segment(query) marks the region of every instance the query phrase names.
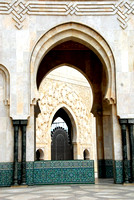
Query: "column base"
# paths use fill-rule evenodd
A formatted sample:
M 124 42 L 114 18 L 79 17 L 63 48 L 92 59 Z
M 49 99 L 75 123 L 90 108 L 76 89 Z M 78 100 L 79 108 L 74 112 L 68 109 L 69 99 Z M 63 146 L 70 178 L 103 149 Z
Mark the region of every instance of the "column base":
M 124 184 L 129 184 L 130 182 L 129 181 L 125 181 Z
M 11 187 L 16 187 L 20 185 L 17 183 L 13 183 L 15 184 L 11 185 Z
M 128 185 L 133 186 L 134 184 L 134 183 L 123 183 L 124 187 L 126 184 L 126 186 L 130 186 Z
M 28 184 L 24 183 L 21 183 L 22 186 L 26 186 Z
M 12 185 L 11 188 L 24 188 L 28 187 L 28 185 Z

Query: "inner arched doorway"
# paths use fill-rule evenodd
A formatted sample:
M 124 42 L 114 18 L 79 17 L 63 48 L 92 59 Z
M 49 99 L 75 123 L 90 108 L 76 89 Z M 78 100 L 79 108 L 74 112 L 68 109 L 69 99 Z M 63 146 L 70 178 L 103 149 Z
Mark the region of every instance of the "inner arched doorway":
M 45 39 L 42 48 L 45 43 L 47 50 L 45 49 L 43 55 L 42 52 L 38 54 L 38 58 L 34 63 L 37 53 L 34 49 L 34 58 L 32 61 L 33 66 L 37 65 L 36 66 L 37 77 L 36 75 L 37 90 L 39 87 L 41 82 L 46 75 L 57 66 L 65 64 L 73 66 L 83 73 L 90 83 L 92 88 L 93 94 L 93 105 L 91 111 L 96 118 L 97 149 L 98 165 L 99 177 L 104 176 L 102 171 L 105 164 L 105 170 L 107 161 L 113 162 L 115 155 L 116 157 L 116 151 L 113 147 L 113 134 L 115 131 L 113 125 L 113 121 L 115 113 L 115 86 L 114 61 L 111 50 L 104 39 L 96 32 L 84 26 L 79 24 L 71 23 L 71 28 L 69 28 L 69 24 L 65 24 L 65 28 L 63 25 L 63 29 L 68 27 L 65 36 L 60 29 L 62 25 L 55 29 L 53 29 L 53 34 L 50 36 L 54 35 L 56 39 L 54 44 L 52 40 L 50 43 L 51 37 L 48 44 Z M 85 31 L 88 34 L 84 34 L 84 29 Z M 49 33 L 47 33 L 47 37 L 49 37 Z M 56 38 L 56 37 L 56 35 L 60 36 Z M 92 34 L 92 39 L 90 38 Z M 41 58 L 39 62 L 39 57 Z
M 72 126 L 71 121 L 69 117 L 63 108 L 60 108 L 56 113 L 54 116 L 52 124 L 51 137 L 51 160 L 73 160 L 73 153 L 72 136 Z
M 43 80 L 39 88 L 40 98 L 39 103 L 41 112 L 37 119 L 37 139 L 44 138 L 44 134 L 47 141 L 47 145 L 52 138 L 48 137 L 51 135 L 50 130 L 55 128 L 60 127 L 63 122 L 56 122 L 58 119 L 58 117 L 62 118 L 66 123 L 68 131 L 67 129 L 69 140 L 69 144 L 72 144 L 73 150 L 73 154 L 72 158 L 77 159 L 83 159 L 83 150 L 86 148 L 90 149 L 91 153 L 91 159 L 95 159 L 93 158 L 92 141 L 97 139 L 92 139 L 94 131 L 94 127 L 93 123 L 94 119 L 93 115 L 90 112 L 92 107 L 93 97 L 91 88 L 88 82 L 82 74 L 76 70 L 71 67 L 66 66 L 62 66 L 55 69 L 48 74 Z M 44 155 L 48 155 L 50 151 L 50 147 L 49 144 L 46 148 L 47 150 L 49 146 L 49 151 Z M 43 141 L 41 142 L 37 142 L 38 147 L 44 143 Z M 47 159 L 51 159 L 51 156 L 44 158 Z M 66 129 L 63 125 L 62 128 Z M 71 78 L 73 74 L 73 79 Z M 82 97 L 85 96 L 85 99 Z

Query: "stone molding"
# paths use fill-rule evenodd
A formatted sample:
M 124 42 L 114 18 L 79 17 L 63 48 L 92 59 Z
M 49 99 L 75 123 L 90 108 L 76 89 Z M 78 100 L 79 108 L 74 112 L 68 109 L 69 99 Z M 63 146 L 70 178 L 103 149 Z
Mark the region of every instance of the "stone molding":
M 87 26 L 80 23 L 72 22 L 67 22 L 69 23 L 64 23 L 56 26 L 51 29 L 40 38 L 34 47 L 31 56 L 30 61 L 31 83 L 31 104 L 33 104 L 36 102 L 34 101 L 38 99 L 38 91 L 36 83 L 36 79 L 39 66 L 42 59 L 48 52 L 48 50 L 50 50 L 62 42 L 66 41 L 71 38 L 74 41 L 78 41 L 79 39 L 79 43 L 83 44 L 91 50 L 96 54 L 97 54 L 99 58 L 104 65 L 104 69 L 105 69 L 108 76 L 108 79 L 107 88 L 105 92 L 104 99 L 110 103 L 111 104 L 116 103 L 116 98 L 115 71 L 115 62 L 114 58 L 113 53 L 110 47 L 104 39 L 98 32 L 91 28 Z
M 134 14 L 134 2 L 131 2 L 127 0 L 120 0 L 119 2 L 115 1 L 110 2 L 106 1 L 107 2 L 101 1 L 93 1 L 89 2 L 85 1 L 79 2 L 81 1 L 75 1 L 71 2 L 67 1 L 29 1 L 25 2 L 24 0 L 18 0 L 6 1 L 0 0 L 0 14 L 2 14 L 7 15 L 12 14 L 12 18 L 15 22 L 15 26 L 20 30 L 23 26 L 23 22 L 25 19 L 27 14 L 28 15 L 41 15 L 46 16 L 44 15 L 57 16 L 65 16 L 69 15 L 84 16 L 111 16 L 116 15 L 122 29 L 124 29 L 127 27 L 127 23 L 130 18 L 130 14 Z

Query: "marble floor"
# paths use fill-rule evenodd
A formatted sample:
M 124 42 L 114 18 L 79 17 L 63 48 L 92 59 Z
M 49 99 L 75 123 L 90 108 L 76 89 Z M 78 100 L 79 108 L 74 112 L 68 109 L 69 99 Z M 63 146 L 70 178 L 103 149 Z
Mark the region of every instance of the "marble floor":
M 0 188 L 0 200 L 52 200 L 96 200 L 101 199 L 106 200 L 104 199 L 115 200 L 121 200 L 125 199 L 129 200 L 133 199 L 134 200 L 134 185 L 125 185 L 113 184 L 110 179 L 109 181 L 101 180 L 102 181 L 98 182 L 94 185 L 87 184 L 79 185 L 49 185 L 39 186 L 19 187 L 6 187 Z

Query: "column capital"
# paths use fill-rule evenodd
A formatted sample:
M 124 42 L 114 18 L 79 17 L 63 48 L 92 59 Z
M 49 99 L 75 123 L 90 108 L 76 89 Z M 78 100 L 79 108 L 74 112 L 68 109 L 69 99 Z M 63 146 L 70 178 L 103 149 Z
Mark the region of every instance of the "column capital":
M 13 126 L 18 126 L 20 122 L 18 121 L 20 120 L 12 120 L 13 124 Z
M 122 124 L 127 124 L 128 123 L 128 119 L 119 119 L 119 123 Z
M 134 118 L 130 119 L 128 119 L 128 124 L 134 124 Z
M 20 121 L 20 125 L 22 125 L 25 126 L 23 125 L 27 126 L 28 119 L 27 121 L 27 119 L 25 120 L 18 120 Z

